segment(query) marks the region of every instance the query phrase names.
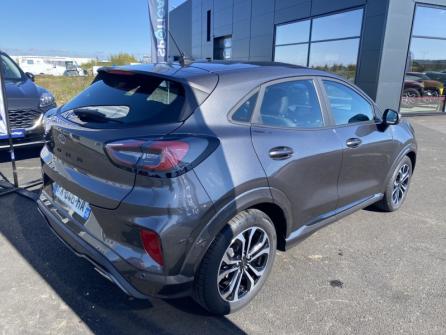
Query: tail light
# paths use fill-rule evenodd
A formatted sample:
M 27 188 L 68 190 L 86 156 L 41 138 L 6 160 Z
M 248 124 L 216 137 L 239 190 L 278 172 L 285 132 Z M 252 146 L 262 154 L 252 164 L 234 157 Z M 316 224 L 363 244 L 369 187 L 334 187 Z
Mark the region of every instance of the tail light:
M 159 177 L 176 177 L 188 171 L 197 165 L 206 157 L 215 150 L 218 144 L 218 140 L 210 137 L 194 136 L 177 136 L 173 137 L 165 137 L 157 139 L 133 139 L 114 142 L 106 144 L 105 151 L 112 162 L 119 167 L 145 175 Z
M 148 230 L 141 230 L 140 234 L 142 243 L 144 248 L 144 249 L 151 258 L 157 263 L 162 266 L 163 266 L 164 262 L 163 257 L 161 242 L 158 234 L 152 231 Z

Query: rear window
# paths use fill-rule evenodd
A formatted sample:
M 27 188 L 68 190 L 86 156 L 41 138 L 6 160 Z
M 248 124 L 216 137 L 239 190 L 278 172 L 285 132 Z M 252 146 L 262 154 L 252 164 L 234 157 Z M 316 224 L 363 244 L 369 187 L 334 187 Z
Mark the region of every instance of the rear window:
M 105 123 L 109 121 L 117 124 L 132 125 L 148 125 L 178 122 L 182 120 L 182 112 L 185 101 L 185 92 L 183 87 L 180 83 L 153 76 L 134 74 L 115 74 L 102 72 L 89 87 L 61 108 L 64 115 L 71 115 L 70 120 L 74 121 L 73 116 L 78 111 L 95 114 L 101 116 L 99 122 L 97 117 L 88 119 L 86 123 Z

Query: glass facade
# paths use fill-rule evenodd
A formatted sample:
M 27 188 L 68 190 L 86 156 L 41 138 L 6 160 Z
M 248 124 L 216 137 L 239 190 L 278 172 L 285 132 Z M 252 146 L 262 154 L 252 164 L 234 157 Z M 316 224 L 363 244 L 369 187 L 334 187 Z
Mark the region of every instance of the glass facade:
M 423 5 L 417 5 L 416 9 L 408 58 L 401 100 L 401 112 L 406 114 L 415 113 L 420 113 L 445 112 L 445 104 L 444 87 L 446 84 L 446 7 L 442 8 L 438 7 L 431 7 Z
M 363 8 L 349 11 L 281 25 L 276 27 L 274 60 L 278 62 L 282 62 L 311 67 L 335 73 L 344 77 L 353 82 L 355 79 L 363 16 Z
M 306 65 L 308 60 L 308 43 L 303 44 L 298 44 L 278 46 L 275 47 L 275 61 L 280 62 L 298 65 Z
M 230 60 L 232 57 L 232 36 L 225 36 L 223 37 L 215 38 L 214 41 L 214 60 Z

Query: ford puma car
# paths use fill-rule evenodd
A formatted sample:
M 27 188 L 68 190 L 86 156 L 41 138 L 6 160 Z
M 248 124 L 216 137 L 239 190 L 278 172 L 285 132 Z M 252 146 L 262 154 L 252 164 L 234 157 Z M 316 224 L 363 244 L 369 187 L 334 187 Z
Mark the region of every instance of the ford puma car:
M 406 198 L 416 161 L 416 144 L 412 127 L 393 110 L 381 111 L 361 90 L 337 76 L 320 71 L 274 63 L 209 63 L 187 65 L 144 65 L 102 69 L 90 87 L 64 106 L 52 111 L 45 119 L 45 145 L 41 153 L 44 187 L 38 205 L 53 231 L 77 254 L 89 260 L 98 271 L 128 294 L 136 298 L 192 296 L 211 313 L 224 314 L 238 310 L 256 296 L 270 273 L 277 249 L 284 251 L 322 227 L 359 209 L 373 205 L 384 211 L 394 211 L 400 208 Z
M 52 94 L 43 88 L 37 85 L 33 81 L 35 77 L 31 74 L 25 74 L 7 54 L 0 52 L 0 59 L 2 63 L 3 75 L 5 82 L 5 87 L 11 131 L 13 138 L 14 146 L 18 147 L 22 146 L 43 145 L 43 126 L 42 124 L 43 114 L 50 109 L 56 107 L 54 98 Z M 0 133 L 0 150 L 4 149 L 9 147 L 9 141 L 6 135 Z

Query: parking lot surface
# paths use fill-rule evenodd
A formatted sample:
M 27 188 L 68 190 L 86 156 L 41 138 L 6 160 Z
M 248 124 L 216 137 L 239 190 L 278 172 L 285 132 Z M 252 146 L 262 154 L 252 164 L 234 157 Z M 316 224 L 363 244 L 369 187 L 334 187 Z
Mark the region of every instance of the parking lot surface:
M 49 230 L 32 201 L 17 195 L 9 195 L 0 199 L 0 334 L 214 334 L 446 334 L 446 117 L 425 117 L 410 118 L 416 129 L 419 146 L 418 160 L 407 201 L 400 211 L 393 213 L 381 213 L 369 210 L 362 210 L 318 232 L 288 252 L 278 254 L 271 276 L 257 298 L 247 308 L 227 317 L 210 316 L 190 299 L 164 301 L 156 299 L 144 301 L 129 298 L 116 287 L 97 274 L 89 263 L 73 255 Z M 35 179 L 40 175 L 35 151 L 19 152 L 19 172 L 23 181 Z M 0 170 L 10 176 L 8 163 L 0 163 Z

